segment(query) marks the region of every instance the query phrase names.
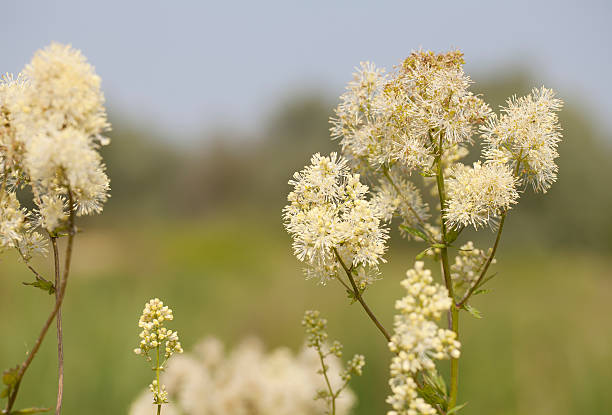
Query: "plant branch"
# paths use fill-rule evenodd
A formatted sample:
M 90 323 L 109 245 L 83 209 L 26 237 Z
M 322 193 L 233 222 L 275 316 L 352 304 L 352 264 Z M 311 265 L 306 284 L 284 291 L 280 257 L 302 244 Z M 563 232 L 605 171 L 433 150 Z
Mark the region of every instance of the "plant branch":
M 496 237 L 493 248 L 484 265 L 481 271 L 477 280 L 466 293 L 462 299 L 456 304 L 456 308 L 461 309 L 479 286 L 483 280 L 493 260 L 497 250 L 500 241 L 503 228 L 506 217 L 506 212 L 504 212 L 501 217 Z
M 41 345 L 47 332 L 56 316 L 64 300 L 70 268 L 74 237 L 76 232 L 75 227 L 75 214 L 73 206 L 72 192 L 68 191 L 69 199 L 70 212 L 69 221 L 69 232 L 66 253 L 64 271 L 62 276 L 61 287 L 54 307 L 44 324 L 37 339 L 32 349 L 28 354 L 26 359 L 20 366 L 17 375 L 17 381 L 9 397 L 5 413 L 9 414 L 14 406 L 21 382 L 25 373 L 31 364 Z
M 498 229 L 495 241 L 491 253 L 488 257 L 480 273 L 478 278 L 471 288 L 464 296 L 456 305 L 458 309 L 462 308 L 470 297 L 471 297 L 476 289 L 483 283 L 484 283 L 483 278 L 485 277 L 486 273 L 494 258 L 498 247 L 503 229 L 504 224 L 507 214 L 506 210 L 501 216 L 501 218 Z M 522 151 L 518 158 L 517 164 L 514 171 L 514 176 L 518 177 L 521 161 Z
M 325 363 L 323 353 L 321 349 L 321 345 L 317 342 L 316 348 L 320 361 L 324 378 L 329 392 L 331 404 L 331 415 L 335 415 L 336 408 L 335 407 L 335 401 L 337 396 L 334 392 L 328 377 L 327 372 L 328 367 Z
M 386 330 L 378 320 L 371 310 L 368 306 L 363 299 L 361 294 L 354 280 L 350 269 L 346 265 L 335 248 L 334 247 L 334 252 L 338 260 L 345 271 L 352 286 L 354 295 L 370 318 L 381 332 L 388 342 L 391 342 L 391 337 Z
M 56 407 L 56 415 L 61 414 L 63 395 L 64 361 L 63 358 L 63 340 L 61 307 L 59 307 L 56 315 L 57 335 L 58 369 L 58 387 Z M 61 286 L 60 275 L 60 261 L 57 241 L 57 237 L 50 235 L 51 242 L 53 251 L 54 261 L 55 286 L 56 304 L 59 300 L 59 291 Z

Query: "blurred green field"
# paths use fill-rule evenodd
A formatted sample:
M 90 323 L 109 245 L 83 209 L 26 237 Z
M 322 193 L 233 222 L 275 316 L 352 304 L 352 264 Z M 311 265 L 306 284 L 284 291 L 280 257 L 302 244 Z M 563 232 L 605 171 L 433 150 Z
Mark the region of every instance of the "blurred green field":
M 175 310 L 175 326 L 187 351 L 204 335 L 216 334 L 231 346 L 246 335 L 258 335 L 270 348 L 285 344 L 297 350 L 303 339 L 300 322 L 304 309 L 317 308 L 329 318 L 329 334 L 345 343 L 346 353 L 363 352 L 367 360 L 364 376 L 352 383 L 360 398 L 355 414 L 382 414 L 386 409 L 388 353 L 385 342 L 359 307 L 349 304 L 339 286 L 320 287 L 313 281 L 304 281 L 300 265 L 291 254 L 289 237 L 283 232 L 278 215 L 260 216 L 240 211 L 198 220 L 156 221 L 137 219 L 101 229 L 89 227 L 77 239 L 74 265 L 64 309 L 66 371 L 65 414 L 125 414 L 131 402 L 148 383 L 151 375 L 143 361 L 132 354 L 138 335 L 137 321 L 145 301 L 158 295 Z M 502 249 L 495 269 L 500 275 L 491 282 L 493 292 L 473 302 L 486 316 L 479 321 L 464 313 L 460 326 L 463 345 L 460 381 L 460 400 L 469 402 L 464 414 L 604 414 L 612 407 L 612 346 L 612 326 L 609 319 L 609 303 L 612 290 L 612 259 L 602 254 L 577 254 L 569 251 L 549 252 L 517 247 L 510 251 Z M 20 362 L 33 341 L 54 298 L 20 283 L 32 278 L 11 254 L 5 254 L 0 265 L 0 333 L 0 367 L 5 368 Z M 366 298 L 387 327 L 392 325 L 393 301 L 403 295 L 399 283 L 419 247 L 395 240 L 388 256 L 391 263 L 382 267 L 384 279 L 374 284 Z M 53 405 L 56 383 L 55 333 L 51 331 L 23 384 L 18 405 Z M 40 261 L 40 269 L 48 269 L 49 263 Z

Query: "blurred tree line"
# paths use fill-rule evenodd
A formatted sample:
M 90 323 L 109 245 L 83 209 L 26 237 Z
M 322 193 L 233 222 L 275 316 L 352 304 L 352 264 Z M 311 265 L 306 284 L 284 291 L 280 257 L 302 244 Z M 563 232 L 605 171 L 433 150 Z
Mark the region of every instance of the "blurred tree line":
M 280 227 L 280 211 L 286 200 L 291 174 L 302 167 L 314 152 L 328 153 L 340 147 L 329 138 L 329 120 L 337 99 L 316 92 L 297 94 L 281 103 L 260 130 L 246 134 L 228 130 L 208 132 L 192 143 L 176 142 L 111 115 L 114 128 L 111 134 L 112 142 L 104 151 L 112 186 L 112 197 L 102 218 L 107 221 L 129 221 L 132 217 L 169 218 L 194 218 L 229 210 L 241 212 L 245 220 L 269 220 L 272 226 Z M 588 108 L 577 99 L 557 91 L 566 104 L 560 115 L 565 137 L 559 148 L 559 179 L 546 196 L 527 191 L 511 216 L 512 226 L 507 227 L 504 243 L 546 247 L 554 249 L 573 248 L 608 252 L 612 246 L 612 194 L 609 181 L 612 176 L 612 141 L 608 132 L 604 133 L 590 116 Z M 519 69 L 498 78 L 476 84 L 476 89 L 495 110 L 512 94 L 528 94 L 534 85 L 527 71 Z

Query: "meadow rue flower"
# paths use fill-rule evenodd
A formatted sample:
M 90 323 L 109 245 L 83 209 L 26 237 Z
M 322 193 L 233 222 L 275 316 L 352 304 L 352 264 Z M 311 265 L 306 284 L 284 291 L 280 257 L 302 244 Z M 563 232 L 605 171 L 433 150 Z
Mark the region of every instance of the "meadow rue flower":
M 517 180 L 507 165 L 496 163 L 483 164 L 477 162 L 471 167 L 460 164 L 455 165 L 451 170 L 450 177 L 447 182 L 447 204 L 443 215 L 449 226 L 455 228 L 471 225 L 476 228 L 488 224 L 491 220 L 512 207 L 517 202 L 519 195 L 515 188 Z
M 166 385 L 169 404 L 164 405 L 164 413 L 191 415 L 241 415 L 245 414 L 308 415 L 318 415 L 325 412 L 325 402 L 313 399 L 318 391 L 326 387 L 324 379 L 318 372 L 320 365 L 319 357 L 315 351 L 305 346 L 297 353 L 283 347 L 267 351 L 260 341 L 252 338 L 244 340 L 228 351 L 219 339 L 209 337 L 199 342 L 192 351 L 173 358 L 162 375 L 161 382 Z M 332 354 L 326 358 L 329 380 L 335 389 L 344 383 L 341 375 L 343 369 L 339 358 Z M 355 403 L 355 394 L 347 387 L 337 399 L 336 415 L 348 415 Z M 144 392 L 131 406 L 129 415 L 142 415 L 154 413 L 148 394 Z M 360 367 L 358 358 L 354 367 Z
M 67 225 L 70 212 L 80 215 L 99 213 L 108 197 L 110 187 L 104 164 L 98 150 L 109 141 L 101 135 L 109 129 L 99 77 L 80 51 L 66 45 L 53 43 L 46 48 L 37 52 L 21 74 L 16 77 L 4 75 L 0 81 L 0 179 L 2 183 L 0 199 L 15 202 L 16 198 L 10 194 L 19 188 L 30 187 L 37 210 L 24 213 L 22 230 L 27 230 L 27 236 L 23 231 L 21 237 L 15 237 L 14 231 L 6 234 L 26 257 L 35 252 L 41 252 L 43 239 L 33 231 L 38 226 L 51 233 Z M 3 215 L 1 228 L 7 229 L 16 224 L 14 215 Z
M 518 168 L 518 174 L 522 182 L 531 184 L 535 192 L 546 192 L 556 180 L 558 168 L 554 160 L 558 157 L 557 147 L 562 137 L 561 130 L 556 113 L 562 108 L 563 101 L 555 97 L 554 90 L 543 88 L 534 90 L 526 97 L 512 97 L 507 102 L 507 106 L 503 108 L 501 116 L 492 117 L 487 124 L 481 127 L 482 135 L 486 144 L 485 157 L 494 162 L 508 164 L 513 171 Z
M 16 247 L 22 238 L 27 225 L 26 222 L 27 212 L 21 206 L 14 192 L 6 192 L 0 195 L 0 248 Z
M 25 68 L 22 75 L 31 83 L 26 92 L 25 107 L 20 121 L 24 123 L 27 130 L 21 132 L 27 137 L 32 131 L 57 131 L 67 128 L 74 128 L 99 143 L 107 143 L 106 139 L 100 135 L 109 128 L 104 105 L 104 97 L 100 89 L 101 79 L 79 50 L 73 48 L 69 45 L 64 45 L 54 42 L 43 50 L 39 50 Z
M 365 276 L 377 273 L 377 265 L 384 260 L 382 257 L 386 249 L 385 243 L 388 237 L 388 230 L 382 226 L 380 213 L 371 202 L 365 198 L 369 188 L 359 182 L 359 175 L 349 173 L 346 160 L 334 153 L 326 157 L 316 154 L 311 158 L 311 164 L 301 171 L 294 174 L 294 178 L 288 183 L 294 187 L 288 198 L 289 204 L 282 210 L 286 230 L 293 236 L 293 246 L 296 257 L 308 265 L 307 276 L 317 278 L 324 283 L 342 271 L 337 255 L 341 258 L 347 266 L 367 268 L 369 272 Z
M 172 310 L 168 306 L 164 306 L 163 302 L 157 298 L 155 298 L 146 303 L 138 323 L 139 326 L 142 330 L 139 336 L 141 340 L 138 348 L 134 349 L 134 354 L 144 356 L 147 361 L 152 361 L 155 356 L 156 365 L 153 369 L 157 374 L 159 380 L 159 373 L 165 369 L 165 364 L 171 356 L 177 353 L 184 353 L 176 331 L 170 330 L 164 327 L 165 322 L 174 320 Z M 156 378 L 148 387 L 153 394 L 153 403 L 160 405 L 168 402 L 168 394 L 163 384 L 158 383 Z M 153 353 L 153 357 L 148 354 Z M 163 356 L 163 361 L 159 360 Z
M 399 312 L 394 319 L 394 333 L 388 347 L 395 355 L 392 359 L 390 367 L 391 377 L 389 383 L 393 393 L 387 400 L 394 410 L 388 412 L 389 415 L 434 414 L 437 412 L 417 395 L 417 386 L 413 378 L 421 371 L 436 372 L 435 360 L 458 358 L 460 354 L 460 344 L 456 339 L 456 333 L 451 330 L 440 328 L 437 324 L 443 313 L 450 309 L 452 301 L 446 288 L 433 282 L 431 271 L 424 268 L 424 262 L 417 261 L 412 269 L 407 272 L 407 278 L 401 282 L 408 295 L 396 302 L 395 307 Z
M 467 90 L 472 82 L 463 71 L 463 55 L 459 50 L 438 55 L 431 52 L 419 51 L 411 54 L 392 75 L 385 75 L 383 70 L 368 62 L 362 63 L 342 96 L 331 122 L 332 137 L 339 139 L 345 156 L 352 162 L 353 166 L 363 170 L 376 170 L 380 165 L 400 162 L 404 168 L 424 170 L 431 166 L 439 140 L 443 138 L 443 149 L 469 142 L 478 125 L 490 116 L 490 109 L 483 100 Z

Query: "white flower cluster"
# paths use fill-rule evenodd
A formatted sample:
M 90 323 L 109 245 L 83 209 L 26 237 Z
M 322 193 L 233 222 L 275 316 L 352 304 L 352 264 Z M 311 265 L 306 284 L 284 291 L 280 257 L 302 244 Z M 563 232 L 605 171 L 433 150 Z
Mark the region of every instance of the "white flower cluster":
M 251 339 L 245 341 L 229 353 L 224 352 L 222 343 L 214 338 L 208 338 L 195 347 L 194 352 L 176 357 L 171 361 L 161 380 L 167 387 L 170 403 L 164 406 L 164 413 L 168 415 L 249 415 L 318 415 L 325 412 L 325 402 L 313 399 L 317 391 L 326 387 L 322 377 L 317 372 L 321 365 L 317 353 L 311 349 L 304 347 L 297 355 L 285 347 L 268 352 L 264 350 L 261 342 Z M 336 415 L 347 415 L 355 403 L 355 395 L 346 388 L 337 400 Z M 131 405 L 129 415 L 149 415 L 153 409 L 145 393 Z M 328 361 L 330 381 L 335 388 L 344 383 L 340 376 L 341 369 L 340 360 L 331 355 Z
M 363 271 L 359 274 L 360 282 L 369 281 L 371 276 L 377 272 L 377 267 L 386 249 L 388 230 L 382 226 L 381 217 L 377 209 L 365 197 L 368 191 L 368 187 L 360 183 L 358 174 L 350 174 L 346 160 L 333 153 L 327 157 L 316 154 L 312 157 L 310 165 L 300 172 L 294 174 L 294 179 L 288 182 L 294 189 L 288 196 L 289 204 L 283 210 L 283 218 L 286 229 L 293 236 L 293 247 L 296 257 L 308 265 L 307 276 L 317 278 L 324 283 L 342 271 L 337 254 L 346 265 Z
M 148 353 L 153 352 L 156 356 L 156 365 L 153 369 L 158 373 L 164 370 L 166 361 L 175 353 L 184 353 L 176 331 L 169 330 L 164 326 L 164 322 L 173 320 L 173 315 L 172 310 L 157 298 L 155 298 L 146 303 L 138 324 L 142 330 L 139 336 L 141 340 L 138 348 L 134 349 L 135 354 L 144 356 L 147 361 L 152 361 L 152 357 Z M 165 385 L 159 383 L 155 378 L 149 386 L 149 390 L 153 393 L 153 402 L 156 404 L 168 403 L 168 395 Z M 160 361 L 161 356 L 160 352 L 163 353 L 164 360 Z
M 489 224 L 491 220 L 512 207 L 517 201 L 519 196 L 516 188 L 517 180 L 513 175 L 509 166 L 498 163 L 487 163 L 483 165 L 479 162 L 475 162 L 472 167 L 457 163 L 451 170 L 450 177 L 447 182 L 447 203 L 444 216 L 447 223 L 452 229 L 472 225 L 476 228 Z
M 11 199 L 18 188 L 29 186 L 38 210 L 25 216 L 32 224 L 11 237 L 3 234 L 0 239 L 11 239 L 31 251 L 38 248 L 29 246 L 28 240 L 41 240 L 41 236 L 31 234 L 36 225 L 53 234 L 65 230 L 70 212 L 80 215 L 99 213 L 108 197 L 109 183 L 101 157 L 98 151 L 100 146 L 109 143 L 102 135 L 109 127 L 104 106 L 104 98 L 100 88 L 100 79 L 80 51 L 68 46 L 54 43 L 43 50 L 37 52 L 18 78 L 6 74 L 0 81 L 0 179 L 2 183 L 0 199 Z
M 554 161 L 558 157 L 557 146 L 562 136 L 557 114 L 563 104 L 562 100 L 555 98 L 554 90 L 543 88 L 534 89 L 531 94 L 519 98 L 513 97 L 507 101 L 507 107 L 502 108 L 502 115 L 498 117 L 492 117 L 486 125 L 482 127 L 483 137 L 487 145 L 485 155 L 487 159 L 497 163 L 507 163 L 513 171 L 518 168 L 519 177 L 526 183 L 530 183 L 535 191 L 546 192 L 556 180 L 558 168 Z
M 463 54 L 458 51 L 441 54 L 419 51 L 412 53 L 392 76 L 385 76 L 384 71 L 367 62 L 361 64 L 336 110 L 336 117 L 332 119 L 332 137 L 340 138 L 344 154 L 358 166 L 375 167 L 381 164 L 398 161 L 407 169 L 424 169 L 431 165 L 441 134 L 444 138 L 442 150 L 459 143 L 470 142 L 477 125 L 490 117 L 490 107 L 467 89 L 472 82 L 463 71 Z
M 174 353 L 182 353 L 183 351 L 176 331 L 168 330 L 164 325 L 164 321 L 173 321 L 173 312 L 168 306 L 164 306 L 163 302 L 157 298 L 155 298 L 146 303 L 141 316 L 139 319 L 138 326 L 143 329 L 139 335 L 141 339 L 139 347 L 133 351 L 140 356 L 141 354 L 150 359 L 149 352 L 154 349 L 160 348 L 165 341 L 165 346 L 162 350 L 166 359 L 170 358 Z
M 417 385 L 414 379 L 420 371 L 432 372 L 436 370 L 434 360 L 458 358 L 460 354 L 460 344 L 456 339 L 456 334 L 451 330 L 439 328 L 437 324 L 443 313 L 450 309 L 452 302 L 445 287 L 434 283 L 430 270 L 424 268 L 424 262 L 417 261 L 413 269 L 407 271 L 407 278 L 401 282 L 407 293 L 405 297 L 397 301 L 395 307 L 401 313 L 395 316 L 394 331 L 389 347 L 394 354 L 390 367 L 390 384 L 393 394 L 386 400 L 393 408 L 387 415 L 404 415 L 433 414 L 437 412 L 417 394 Z
M 470 288 L 478 278 L 481 271 L 491 252 L 491 247 L 486 253 L 485 250 L 475 248 L 472 241 L 469 241 L 459 248 L 458 254 L 455 258 L 455 262 L 451 266 L 451 278 L 454 284 L 455 293 L 459 292 L 459 290 L 465 290 Z M 490 263 L 494 265 L 497 261 L 494 257 Z

